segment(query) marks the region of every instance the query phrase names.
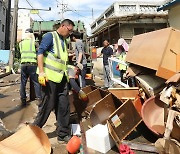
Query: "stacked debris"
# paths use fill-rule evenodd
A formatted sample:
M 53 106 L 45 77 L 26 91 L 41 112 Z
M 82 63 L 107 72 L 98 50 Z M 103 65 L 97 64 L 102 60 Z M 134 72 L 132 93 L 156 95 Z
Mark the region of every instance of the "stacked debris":
M 112 139 L 119 150 L 127 150 L 131 151 L 130 149 L 122 145 L 126 144 L 133 150 L 148 152 L 161 153 L 165 152 L 168 153 L 180 153 L 180 148 L 179 143 L 180 139 L 179 114 L 179 108 L 180 96 L 178 87 L 170 86 L 165 84 L 167 79 L 180 70 L 180 45 L 177 38 L 180 38 L 180 31 L 172 28 L 168 28 L 140 35 L 138 35 L 133 37 L 126 59 L 129 64 L 128 75 L 135 78 L 136 83 L 138 87 L 130 88 L 108 89 L 108 91 L 104 91 L 99 88 L 90 86 L 83 89 L 89 98 L 87 102 L 82 102 L 75 98 L 74 105 L 80 120 L 80 124 L 84 120 L 87 125 L 89 126 L 85 135 L 88 147 L 105 154 L 113 145 L 110 138 L 112 137 Z M 149 129 L 149 136 L 154 136 L 156 139 L 149 144 L 133 142 L 127 139 L 132 135 L 135 130 L 139 131 L 138 127 L 144 123 L 147 129 Z M 146 130 L 140 130 L 139 134 L 143 135 L 142 132 L 146 132 Z

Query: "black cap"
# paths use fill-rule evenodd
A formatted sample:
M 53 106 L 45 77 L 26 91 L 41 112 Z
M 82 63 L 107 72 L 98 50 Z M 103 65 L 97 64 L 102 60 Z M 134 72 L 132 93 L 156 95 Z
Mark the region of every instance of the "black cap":
M 27 28 L 29 29 L 26 29 L 25 33 L 33 33 L 33 30 L 31 28 Z

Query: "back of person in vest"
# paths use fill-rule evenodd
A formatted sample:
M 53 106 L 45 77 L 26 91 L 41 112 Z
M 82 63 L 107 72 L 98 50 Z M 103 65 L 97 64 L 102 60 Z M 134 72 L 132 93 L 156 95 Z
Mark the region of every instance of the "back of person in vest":
M 28 78 L 30 78 L 34 86 L 35 90 L 36 98 L 37 98 L 39 102 L 41 99 L 40 85 L 38 81 L 38 77 L 36 73 L 37 65 L 37 58 L 35 46 L 35 39 L 31 29 L 27 29 L 25 33 L 24 38 L 19 44 L 20 51 L 21 55 L 21 81 L 20 92 L 21 102 L 23 106 L 27 105 L 26 87 L 27 82 Z

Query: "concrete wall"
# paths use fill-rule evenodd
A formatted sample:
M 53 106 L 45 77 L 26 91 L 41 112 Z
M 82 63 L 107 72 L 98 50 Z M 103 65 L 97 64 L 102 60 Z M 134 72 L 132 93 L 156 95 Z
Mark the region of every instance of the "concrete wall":
M 179 5 L 175 7 L 170 9 L 169 12 L 169 20 L 170 26 L 180 30 L 180 5 Z

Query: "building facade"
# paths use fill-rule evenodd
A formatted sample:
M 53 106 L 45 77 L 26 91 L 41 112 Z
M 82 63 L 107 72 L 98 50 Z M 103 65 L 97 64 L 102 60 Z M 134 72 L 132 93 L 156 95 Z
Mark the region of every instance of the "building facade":
M 25 30 L 32 27 L 33 20 L 31 19 L 33 18 L 31 18 L 29 13 L 26 13 L 22 12 L 24 13 L 20 13 L 18 14 L 18 18 L 17 33 L 17 41 L 19 41 L 23 39 L 24 38 Z
M 167 27 L 168 25 L 167 12 L 160 11 L 160 12 L 157 11 L 157 7 L 161 4 L 158 2 L 152 2 L 148 1 L 140 2 L 120 1 L 122 2 L 116 2 L 114 3 L 91 24 L 91 30 L 93 35 L 90 37 L 90 41 L 91 45 L 101 47 L 104 39 L 109 39 L 111 44 L 117 43 L 117 42 L 119 38 L 123 38 L 129 43 L 130 43 L 133 36 L 139 34 L 156 30 Z
M 180 19 L 180 1 L 178 0 L 172 0 L 174 1 L 170 1 L 167 3 L 158 8 L 158 11 L 163 10 L 165 11 L 168 10 L 169 23 L 171 27 L 175 28 L 180 30 L 180 21 L 179 23 Z
M 13 18 L 11 12 L 10 14 L 11 8 L 11 1 L 9 0 L 0 0 L 0 49 L 9 49 L 10 41 L 11 28 L 10 27 L 12 26 Z M 10 26 L 7 26 L 8 25 Z
M 2 0 L 0 0 L 0 49 L 5 49 L 5 33 L 6 19 L 6 6 L 4 1 Z

